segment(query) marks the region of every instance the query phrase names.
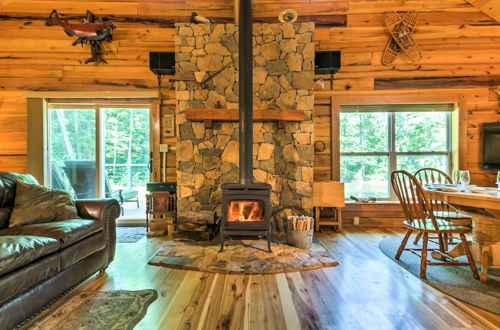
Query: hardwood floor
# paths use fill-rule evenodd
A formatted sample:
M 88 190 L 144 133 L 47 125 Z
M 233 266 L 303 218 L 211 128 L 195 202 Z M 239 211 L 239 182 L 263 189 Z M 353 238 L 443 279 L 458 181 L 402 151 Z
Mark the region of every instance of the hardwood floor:
M 162 239 L 142 239 L 136 243 L 118 245 L 116 258 L 105 274 L 94 276 L 76 290 L 133 290 L 153 288 L 158 289 L 159 297 L 150 307 L 147 314 L 135 329 L 345 329 L 435 329 L 468 328 L 491 329 L 500 326 L 500 316 L 486 312 L 460 302 L 437 291 L 403 269 L 380 252 L 377 243 L 385 237 L 404 232 L 385 229 L 348 229 L 340 234 L 332 232 L 321 233 L 317 236 L 341 264 L 337 267 L 274 275 L 226 275 L 177 270 L 147 265 L 147 260 L 162 243 Z M 39 317 L 51 311 L 72 296 L 71 293 Z

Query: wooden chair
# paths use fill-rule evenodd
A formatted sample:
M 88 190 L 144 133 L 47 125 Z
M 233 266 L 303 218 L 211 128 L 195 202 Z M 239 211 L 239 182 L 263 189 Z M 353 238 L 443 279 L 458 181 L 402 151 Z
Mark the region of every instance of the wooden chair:
M 411 174 L 405 171 L 394 171 L 391 175 L 391 184 L 400 202 L 406 217 L 404 224 L 407 229 L 407 231 L 399 247 L 395 257 L 398 261 L 403 251 L 409 251 L 415 254 L 421 258 L 420 273 L 420 278 L 426 278 L 426 267 L 436 265 L 455 265 L 459 266 L 468 264 L 473 274 L 474 278 L 479 279 L 479 277 L 465 234 L 471 232 L 471 228 L 453 223 L 442 219 L 438 219 L 434 216 L 432 205 L 418 180 Z M 463 244 L 468 263 L 459 262 L 445 254 L 443 234 L 458 234 Z M 443 262 L 431 262 L 427 260 L 428 250 L 428 240 L 429 234 L 437 234 L 439 239 L 439 249 L 431 249 L 431 252 L 435 251 L 440 255 L 445 258 Z M 421 233 L 423 238 L 422 248 L 405 248 L 410 235 L 414 232 Z M 421 251 L 420 255 L 417 251 Z
M 344 183 L 332 181 L 313 182 L 313 206 L 315 209 L 315 230 L 319 231 L 321 226 L 335 226 L 339 233 L 342 229 L 342 208 L 345 207 L 344 188 Z M 333 218 L 329 219 L 331 221 L 320 221 L 321 211 L 325 207 L 332 207 L 334 212 Z
M 430 200 L 433 207 L 434 215 L 436 218 L 446 220 L 458 225 L 471 226 L 472 218 L 468 215 L 460 213 L 452 206 L 444 201 L 436 200 Z M 439 169 L 431 168 L 423 168 L 417 171 L 416 171 L 414 175 L 421 185 L 432 184 L 452 184 L 452 179 L 448 175 Z M 422 235 L 417 235 L 413 244 L 417 244 L 421 236 Z M 453 237 L 449 236 L 449 242 L 453 243 Z M 445 237 L 445 244 L 449 243 L 447 238 Z

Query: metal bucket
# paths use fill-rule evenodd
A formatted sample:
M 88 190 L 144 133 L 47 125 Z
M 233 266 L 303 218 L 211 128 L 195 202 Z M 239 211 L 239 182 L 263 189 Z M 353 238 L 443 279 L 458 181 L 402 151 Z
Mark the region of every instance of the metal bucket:
M 287 240 L 288 244 L 301 249 L 310 249 L 312 245 L 313 235 L 313 229 L 304 231 L 292 231 L 287 228 L 286 233 Z

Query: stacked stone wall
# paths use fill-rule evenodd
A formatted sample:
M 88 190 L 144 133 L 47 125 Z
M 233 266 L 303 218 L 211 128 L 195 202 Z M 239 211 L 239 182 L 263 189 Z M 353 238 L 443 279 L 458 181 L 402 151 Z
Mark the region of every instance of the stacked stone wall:
M 220 183 L 238 182 L 238 122 L 213 122 L 213 129 L 205 129 L 203 122 L 191 122 L 186 120 L 185 112 L 187 108 L 196 108 L 202 112 L 204 108 L 218 108 L 225 109 L 238 108 L 238 33 L 235 24 L 196 24 L 178 23 L 176 27 L 175 49 L 176 53 L 176 80 L 177 164 L 178 210 L 217 210 L 220 215 Z M 254 136 L 253 153 L 254 178 L 256 182 L 267 182 L 273 186 L 271 200 L 274 209 L 280 206 L 297 206 L 303 208 L 307 214 L 312 210 L 313 153 L 314 61 L 314 23 L 262 24 L 253 25 L 254 85 L 254 109 L 295 109 L 305 111 L 305 120 L 301 122 L 287 122 L 285 128 L 278 128 L 277 122 L 254 122 L 253 132 Z

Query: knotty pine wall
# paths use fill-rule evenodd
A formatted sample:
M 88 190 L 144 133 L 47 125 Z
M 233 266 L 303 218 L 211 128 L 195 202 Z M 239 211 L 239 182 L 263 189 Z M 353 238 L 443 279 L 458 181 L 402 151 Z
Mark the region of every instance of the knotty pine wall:
M 331 170 L 330 141 L 331 136 L 330 117 L 331 97 L 340 93 L 350 95 L 388 93 L 421 93 L 437 95 L 450 90 L 465 93 L 467 101 L 467 167 L 472 171 L 472 182 L 491 185 L 495 174 L 480 169 L 480 122 L 500 121 L 499 98 L 492 88 L 500 83 L 500 26 L 463 0 L 386 0 L 358 1 L 290 0 L 284 1 L 254 0 L 254 13 L 256 20 L 274 22 L 279 12 L 285 8 L 296 8 L 302 19 L 316 22 L 317 50 L 342 50 L 342 70 L 336 75 L 332 86 L 327 82 L 325 90 L 316 92 L 316 139 L 327 142 L 327 149 L 316 157 L 315 179 L 329 179 Z M 234 9 L 232 2 L 227 0 L 59 1 L 28 0 L 16 1 L 0 1 L 0 170 L 26 172 L 26 101 L 23 96 L 26 91 L 123 91 L 156 90 L 156 78 L 148 69 L 148 51 L 174 51 L 173 22 L 187 21 L 191 12 L 195 11 L 221 22 L 232 21 Z M 108 46 L 107 65 L 82 64 L 78 61 L 88 58 L 88 51 L 78 46 L 71 46 L 72 40 L 60 28 L 44 26 L 45 19 L 54 8 L 67 17 L 80 20 L 88 9 L 100 16 L 112 17 L 117 23 L 113 43 Z M 388 39 L 384 24 L 384 13 L 390 10 L 415 10 L 421 13 L 415 37 L 422 49 L 423 57 L 419 65 L 409 65 L 399 60 L 394 67 L 381 66 L 381 55 Z M 164 102 L 161 113 L 173 113 L 172 100 L 175 96 L 168 79 L 164 79 L 161 92 Z M 175 152 L 170 152 L 168 160 L 169 180 L 175 180 Z M 163 138 L 163 143 L 174 143 L 174 139 Z M 346 21 L 344 27 L 333 26 Z

